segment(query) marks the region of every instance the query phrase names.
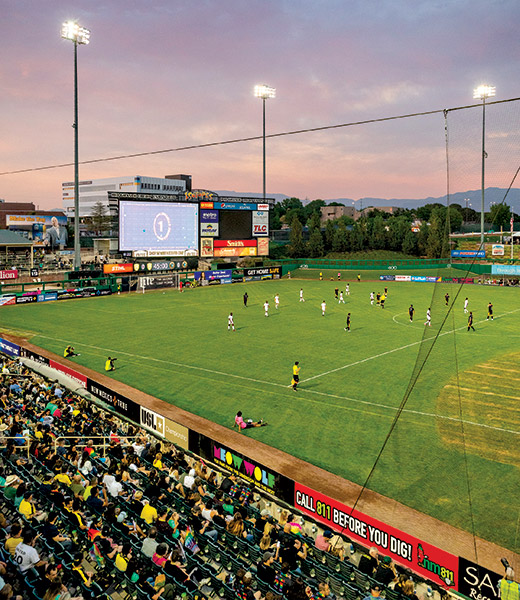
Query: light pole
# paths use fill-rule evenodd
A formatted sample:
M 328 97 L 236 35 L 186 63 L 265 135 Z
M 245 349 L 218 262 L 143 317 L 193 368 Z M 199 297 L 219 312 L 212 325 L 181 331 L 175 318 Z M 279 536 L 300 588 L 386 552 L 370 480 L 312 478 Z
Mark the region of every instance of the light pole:
M 80 238 L 79 233 L 79 171 L 78 116 L 78 85 L 77 62 L 77 48 L 78 44 L 85 45 L 89 43 L 90 39 L 90 31 L 80 26 L 77 22 L 71 21 L 68 21 L 62 24 L 61 38 L 71 40 L 74 45 L 74 121 L 73 125 L 74 131 L 74 268 L 81 268 Z
M 497 89 L 493 86 L 484 85 L 484 84 L 474 89 L 474 93 L 473 98 L 482 100 L 483 109 L 482 114 L 482 152 L 481 183 L 481 249 L 484 249 L 484 222 L 485 200 L 485 160 L 486 156 L 485 147 L 485 114 L 486 98 L 494 97 Z
M 276 89 L 265 85 L 256 85 L 254 88 L 254 96 L 262 99 L 263 105 L 263 197 L 264 203 L 266 198 L 266 140 L 265 125 L 266 121 L 265 114 L 265 102 L 267 98 L 276 98 Z

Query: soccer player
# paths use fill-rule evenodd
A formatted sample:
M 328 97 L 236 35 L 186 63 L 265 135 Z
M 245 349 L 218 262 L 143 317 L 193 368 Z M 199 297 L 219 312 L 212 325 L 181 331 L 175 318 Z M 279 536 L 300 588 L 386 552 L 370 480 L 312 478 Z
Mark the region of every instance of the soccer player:
M 408 310 L 410 321 L 411 322 L 413 322 L 413 318 L 415 310 L 414 309 L 413 304 L 411 304 Z
M 449 297 L 450 299 L 449 293 L 446 293 L 445 296 L 445 305 L 448 306 L 449 304 Z
M 374 303 L 374 292 L 371 292 L 370 295 L 370 302 L 372 306 Z
M 338 272 L 337 277 L 338 281 L 342 280 L 341 279 L 341 272 Z
M 468 311 L 467 309 L 469 300 L 468 299 L 466 296 L 464 303 L 464 313 L 467 313 Z
M 488 319 L 494 320 L 493 317 L 493 305 L 490 301 L 490 303 L 488 303 L 488 308 L 487 319 L 485 320 L 490 320 Z
M 388 288 L 386 287 L 385 286 L 384 291 L 385 296 L 389 295 L 388 294 Z
M 376 295 L 376 305 L 380 305 L 380 301 L 381 295 L 379 291 Z
M 339 289 L 337 286 L 334 291 L 336 301 L 337 299 L 338 301 L 338 297 Z
M 351 322 L 351 315 L 350 311 L 347 315 L 346 327 L 344 329 L 345 331 L 350 332 Z
M 303 294 L 303 288 L 301 288 L 300 291 L 300 302 L 305 302 Z
M 293 367 L 292 384 L 293 391 L 297 391 L 297 386 L 299 382 L 299 371 L 300 373 L 299 361 L 296 361 Z
M 346 295 L 350 295 L 349 283 L 347 283 L 345 289 Z
M 343 296 L 343 292 L 341 291 L 340 290 L 338 303 L 345 303 L 344 297 Z
M 361 280 L 361 276 L 358 272 L 357 279 L 357 281 L 360 282 Z
M 324 299 L 321 304 L 322 316 L 325 316 L 326 307 L 326 303 Z
M 274 298 L 275 302 L 275 309 L 278 309 L 279 307 L 279 296 L 277 293 Z
M 228 330 L 232 329 L 232 331 L 236 331 L 235 328 L 233 316 L 233 313 L 231 312 L 228 317 Z
M 382 309 L 384 309 L 385 299 L 386 301 L 386 295 L 384 294 L 381 295 L 380 304 Z
M 429 325 L 427 326 L 431 327 L 431 312 L 430 308 L 427 309 L 426 318 L 427 319 L 426 322 L 423 324 L 425 325 Z
M 115 368 L 114 361 L 118 359 L 116 358 L 112 358 L 109 356 L 106 361 L 105 364 L 105 371 L 111 371 L 115 370 Z
M 469 329 L 471 328 L 474 332 L 475 330 L 473 326 L 473 316 L 471 311 L 470 310 L 468 320 L 468 324 L 467 331 L 471 330 Z
M 75 352 L 74 348 L 70 345 L 66 347 L 66 348 L 64 351 L 64 357 L 67 358 L 77 356 L 79 356 L 79 354 Z
M 323 279 L 323 274 L 321 271 L 319 275 L 319 280 L 322 281 Z
M 247 291 L 246 291 L 243 296 L 243 302 L 245 307 L 247 308 L 248 299 L 248 295 Z
M 269 309 L 269 304 L 267 300 L 266 300 L 263 306 L 264 308 L 264 312 L 266 317 L 270 316 L 269 315 L 268 313 Z

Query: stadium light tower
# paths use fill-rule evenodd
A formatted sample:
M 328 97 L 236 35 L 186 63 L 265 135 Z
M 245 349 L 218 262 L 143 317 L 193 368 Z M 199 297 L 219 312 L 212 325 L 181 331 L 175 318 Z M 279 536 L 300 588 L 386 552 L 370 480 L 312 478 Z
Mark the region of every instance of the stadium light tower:
M 80 238 L 79 233 L 79 154 L 78 150 L 79 146 L 78 139 L 78 85 L 77 62 L 77 49 L 78 45 L 87 45 L 90 40 L 90 31 L 74 21 L 68 21 L 62 24 L 61 37 L 68 40 L 72 41 L 74 45 L 74 121 L 73 125 L 74 131 L 74 268 L 81 268 Z
M 264 84 L 265 85 L 256 85 L 254 88 L 254 97 L 262 98 L 263 106 L 263 197 L 264 203 L 266 198 L 266 140 L 265 125 L 266 121 L 265 104 L 266 99 L 276 97 L 276 89 L 268 86 Z
M 485 115 L 486 99 L 495 96 L 496 91 L 496 87 L 483 84 L 474 89 L 473 99 L 482 99 L 483 112 L 482 113 L 482 152 L 481 183 L 481 249 L 484 249 L 484 222 L 485 200 L 485 160 L 487 156 L 485 149 Z

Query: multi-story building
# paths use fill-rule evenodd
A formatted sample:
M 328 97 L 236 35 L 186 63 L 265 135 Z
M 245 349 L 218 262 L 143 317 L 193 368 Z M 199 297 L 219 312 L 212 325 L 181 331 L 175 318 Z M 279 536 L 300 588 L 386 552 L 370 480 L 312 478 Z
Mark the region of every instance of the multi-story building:
M 140 176 L 128 176 L 79 181 L 79 218 L 91 216 L 94 205 L 100 202 L 105 206 L 108 215 L 117 217 L 117 203 L 109 203 L 108 191 L 137 192 L 151 192 L 176 195 L 184 193 L 191 190 L 191 176 L 181 175 L 173 175 L 163 178 Z M 62 186 L 62 201 L 63 209 L 68 217 L 74 218 L 74 182 L 64 182 Z

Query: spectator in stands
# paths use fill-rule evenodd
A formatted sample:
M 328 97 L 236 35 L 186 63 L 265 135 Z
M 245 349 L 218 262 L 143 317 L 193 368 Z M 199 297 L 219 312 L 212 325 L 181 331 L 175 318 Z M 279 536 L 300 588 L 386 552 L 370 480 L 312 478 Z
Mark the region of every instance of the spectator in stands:
M 505 574 L 500 583 L 500 594 L 501 600 L 517 600 L 520 596 L 520 588 L 519 584 L 515 580 L 515 574 L 513 569 L 509 565 L 506 569 Z
M 234 515 L 232 519 L 227 523 L 226 529 L 229 533 L 238 537 L 242 537 L 247 538 L 248 534 L 245 529 L 245 525 L 241 514 L 238 510 Z
M 99 498 L 99 487 L 94 487 L 91 492 L 85 504 L 94 510 L 98 512 L 109 505 L 105 485 L 102 489 L 103 493 L 103 498 Z
M 74 496 L 83 499 L 85 488 L 82 483 L 82 479 L 79 474 L 75 474 L 72 478 L 72 482 L 70 488 L 70 489 Z
M 132 553 L 132 545 L 128 542 L 124 542 L 118 549 L 115 559 L 115 566 L 119 571 L 124 572 L 128 570 L 130 574 L 135 570 L 135 560 Z
M 224 494 L 228 494 L 232 486 L 236 483 L 237 479 L 235 475 L 231 474 L 225 477 L 221 483 L 219 488 Z
M 291 575 L 290 573 L 291 569 L 289 563 L 283 562 L 279 571 L 276 572 L 275 579 L 273 586 L 272 586 L 275 591 L 280 594 L 285 595 L 287 594 L 287 590 L 292 584 Z
M 259 579 L 270 586 L 273 586 L 274 584 L 276 573 L 275 569 L 272 566 L 275 560 L 275 555 L 271 552 L 264 552 L 262 560 L 257 566 L 257 575 Z
M 9 534 L 6 540 L 4 545 L 5 549 L 9 552 L 11 556 L 14 556 L 16 547 L 23 541 L 22 534 L 22 526 L 18 523 L 14 522 L 11 526 Z
M 60 545 L 67 550 L 70 551 L 73 545 L 71 538 L 61 534 L 57 526 L 58 517 L 58 513 L 54 511 L 51 511 L 48 516 L 47 520 L 42 528 L 42 535 L 47 541 L 50 544 Z
M 153 562 L 160 567 L 163 567 L 167 560 L 168 549 L 168 545 L 165 543 L 159 543 L 152 557 Z
M 321 551 L 328 552 L 330 549 L 331 544 L 330 541 L 333 536 L 332 531 L 326 530 L 322 534 L 318 534 L 315 539 L 315 547 Z
M 156 507 L 158 503 L 158 498 L 151 498 L 150 501 L 144 504 L 140 517 L 142 519 L 149 525 L 153 525 L 155 521 L 156 521 L 158 517 L 158 513 Z
M 10 475 L 6 477 L 4 491 L 4 495 L 6 499 L 13 501 L 16 495 L 18 488 L 22 482 L 16 475 Z
M 298 560 L 306 560 L 307 556 L 307 545 L 302 543 L 300 539 L 290 539 L 288 544 L 282 549 L 281 557 L 283 562 L 288 564 L 291 571 L 294 571 L 299 574 L 300 570 L 298 566 Z
M 343 538 L 338 535 L 334 535 L 330 540 L 330 547 L 329 551 L 332 555 L 337 557 L 341 560 L 344 560 L 345 552 L 345 542 Z
M 288 514 L 287 522 L 284 526 L 284 533 L 290 533 L 294 535 L 301 535 L 303 531 L 301 524 L 296 521 L 293 514 Z
M 404 596 L 405 596 L 410 600 L 419 600 L 416 594 L 415 593 L 415 586 L 413 581 L 409 579 L 407 579 L 402 588 L 402 592 Z M 504 600 L 508 600 L 503 598 L 503 596 L 500 597 Z
M 181 561 L 181 556 L 178 550 L 173 550 L 170 554 L 169 558 L 165 562 L 163 567 L 166 574 L 172 577 L 175 582 L 184 586 L 193 592 L 198 586 L 191 580 L 190 576 L 184 568 Z
M 86 571 L 83 565 L 83 552 L 79 552 L 74 555 L 74 559 L 72 565 L 72 572 L 76 577 L 77 581 L 88 588 L 90 588 L 92 584 L 92 579 L 95 573 L 91 571 Z
M 387 586 L 393 581 L 397 580 L 397 574 L 395 570 L 395 566 L 389 556 L 383 557 L 378 566 L 374 575 L 374 579 L 385 586 Z
M 37 551 L 34 546 L 39 535 L 32 528 L 26 528 L 23 533 L 23 541 L 17 545 L 15 549 L 14 560 L 18 565 L 20 572 L 24 573 L 32 568 L 39 569 L 46 566 L 47 562 L 40 559 L 39 553 Z
M 157 548 L 158 544 L 157 539 L 156 541 L 157 535 L 157 531 L 156 527 L 152 527 L 148 530 L 147 537 L 143 541 L 141 550 L 143 554 L 149 558 L 152 558 Z
M 360 559 L 358 567 L 359 571 L 367 575 L 372 576 L 377 568 L 379 563 L 378 558 L 378 552 L 376 547 L 370 547 L 368 554 L 363 554 Z
M 238 597 L 242 600 L 260 600 L 261 596 L 262 595 L 260 591 L 253 592 L 252 587 L 252 576 L 250 572 L 245 572 L 243 569 L 238 571 L 236 576 L 235 583 L 235 589 Z
M 58 577 L 59 571 L 56 564 L 47 564 L 43 572 L 40 576 L 34 583 L 34 588 L 37 595 L 42 599 L 51 585 Z
M 376 583 L 371 586 L 371 590 L 369 595 L 368 595 L 362 600 L 374 600 L 375 598 L 379 598 L 381 594 L 381 586 Z

